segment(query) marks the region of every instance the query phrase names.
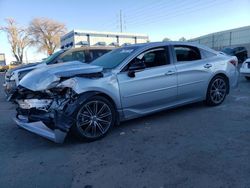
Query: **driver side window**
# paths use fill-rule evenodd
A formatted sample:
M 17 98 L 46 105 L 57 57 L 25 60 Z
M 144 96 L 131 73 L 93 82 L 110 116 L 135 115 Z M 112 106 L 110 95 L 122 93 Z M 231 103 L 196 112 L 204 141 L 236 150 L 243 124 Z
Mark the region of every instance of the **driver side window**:
M 161 48 L 157 48 L 148 50 L 144 52 L 131 61 L 128 65 L 126 69 L 127 69 L 132 65 L 139 62 L 138 61 L 145 65 L 144 68 L 150 68 L 170 64 L 170 62 L 167 50 L 167 49 L 163 47 Z

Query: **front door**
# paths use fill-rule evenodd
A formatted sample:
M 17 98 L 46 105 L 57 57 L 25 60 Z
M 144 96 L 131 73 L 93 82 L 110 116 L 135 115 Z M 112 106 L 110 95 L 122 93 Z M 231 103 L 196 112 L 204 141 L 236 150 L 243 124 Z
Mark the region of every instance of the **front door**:
M 170 105 L 176 101 L 177 93 L 177 78 L 175 66 L 170 62 L 168 48 L 164 47 L 149 49 L 138 56 L 127 65 L 126 69 L 117 75 L 120 89 L 120 94 L 125 117 L 126 118 L 132 118 L 135 116 L 146 114 L 164 108 L 169 105 Z M 144 63 L 145 67 L 140 70 L 135 71 L 134 77 L 130 77 L 128 73 L 129 71 L 129 67 L 138 59 Z

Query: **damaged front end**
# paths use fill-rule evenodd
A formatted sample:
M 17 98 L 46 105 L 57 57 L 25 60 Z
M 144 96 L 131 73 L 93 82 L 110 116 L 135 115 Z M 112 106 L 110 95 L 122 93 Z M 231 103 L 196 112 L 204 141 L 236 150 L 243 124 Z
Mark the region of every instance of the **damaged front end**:
M 46 69 L 35 70 L 27 74 L 21 81 L 15 93 L 12 95 L 10 100 L 17 104 L 17 113 L 14 119 L 18 126 L 48 139 L 57 143 L 63 143 L 68 132 L 75 122 L 74 113 L 81 103 L 88 97 L 88 93 L 79 95 L 72 89 L 74 84 L 73 77 L 96 78 L 102 76 L 101 71 L 103 70 L 98 67 L 92 67 L 88 65 L 80 65 L 76 70 L 75 65 L 71 66 L 67 65 L 60 66 L 52 66 Z M 66 67 L 66 71 L 62 69 Z
M 48 90 L 41 92 L 33 92 L 27 89 L 23 88 L 18 90 L 19 93 L 17 98 L 15 100 L 18 106 L 16 110 L 17 110 L 17 114 L 15 118 L 17 125 L 32 132 L 44 137 L 57 143 L 62 143 L 74 122 L 73 114 L 75 109 L 78 105 L 78 97 L 76 93 L 69 88 L 55 90 L 55 89 Z

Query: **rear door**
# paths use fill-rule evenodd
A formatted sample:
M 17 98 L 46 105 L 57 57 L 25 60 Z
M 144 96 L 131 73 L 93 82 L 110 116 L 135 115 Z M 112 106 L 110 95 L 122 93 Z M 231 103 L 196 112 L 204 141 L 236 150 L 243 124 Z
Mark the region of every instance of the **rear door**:
M 177 72 L 178 88 L 178 100 L 181 102 L 185 102 L 199 100 L 205 97 L 206 95 L 208 81 L 210 78 L 212 74 L 212 70 L 211 69 L 213 65 L 205 58 L 202 58 L 202 56 L 201 52 L 199 48 L 193 46 L 183 45 L 174 45 L 176 46 L 172 46 L 174 54 L 173 55 L 175 59 L 175 63 Z

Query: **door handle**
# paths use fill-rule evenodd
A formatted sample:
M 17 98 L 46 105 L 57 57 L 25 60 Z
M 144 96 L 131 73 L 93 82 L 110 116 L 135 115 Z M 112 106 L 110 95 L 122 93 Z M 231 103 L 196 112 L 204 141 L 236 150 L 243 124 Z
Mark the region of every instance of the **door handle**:
M 205 68 L 207 69 L 212 67 L 212 65 L 210 64 L 205 64 L 204 67 Z
M 165 75 L 165 76 L 169 76 L 175 74 L 177 72 L 173 71 L 169 70 L 171 71 L 166 72 Z

